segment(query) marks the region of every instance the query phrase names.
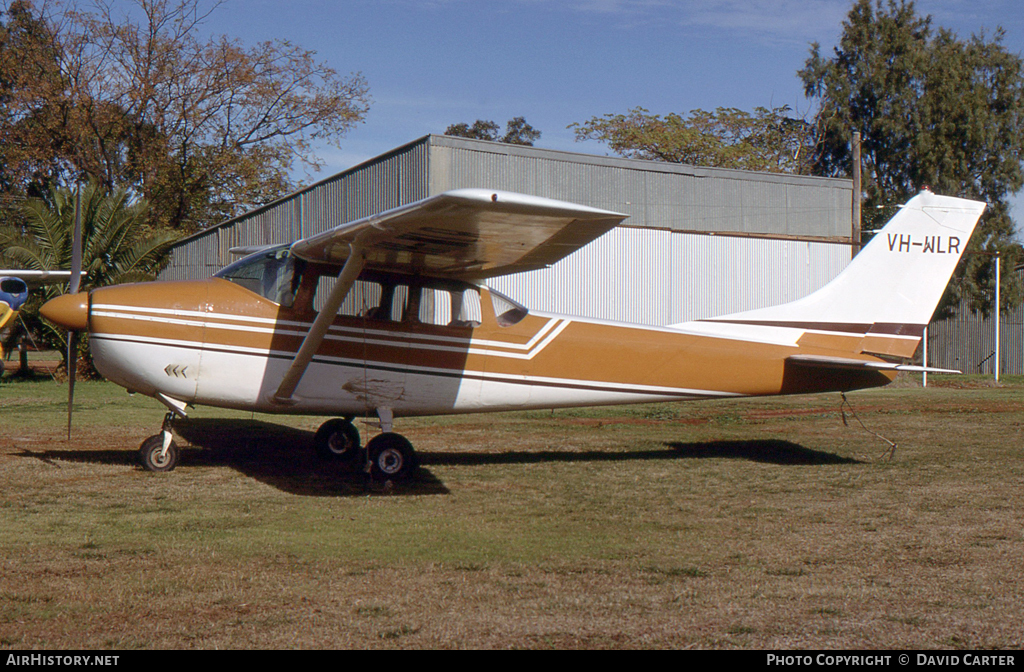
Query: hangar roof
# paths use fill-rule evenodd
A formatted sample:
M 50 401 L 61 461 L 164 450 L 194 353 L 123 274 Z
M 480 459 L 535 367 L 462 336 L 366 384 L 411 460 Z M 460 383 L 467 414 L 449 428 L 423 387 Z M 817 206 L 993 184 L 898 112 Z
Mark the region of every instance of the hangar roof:
M 622 226 L 719 235 L 730 235 L 850 243 L 852 213 L 852 181 L 845 179 L 825 178 L 713 168 L 593 155 L 439 135 L 427 135 L 309 186 L 276 201 L 183 239 L 174 247 L 172 265 L 222 265 L 230 261 L 227 251 L 229 247 L 282 243 L 323 232 L 335 226 L 453 189 L 481 188 L 511 191 L 561 200 L 628 214 Z

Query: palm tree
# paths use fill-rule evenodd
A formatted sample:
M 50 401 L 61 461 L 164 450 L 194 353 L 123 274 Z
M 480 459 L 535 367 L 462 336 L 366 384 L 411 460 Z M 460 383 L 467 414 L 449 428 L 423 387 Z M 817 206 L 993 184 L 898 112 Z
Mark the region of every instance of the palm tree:
M 82 190 L 82 268 L 86 275 L 82 280 L 80 291 L 108 285 L 152 280 L 166 262 L 168 249 L 178 237 L 173 232 L 149 229 L 146 224 L 150 210 L 148 202 L 133 195 L 123 187 L 108 193 L 97 181 L 90 181 Z M 25 200 L 17 209 L 18 223 L 0 227 L 0 266 L 18 267 L 30 270 L 69 270 L 71 266 L 76 194 L 72 189 L 54 187 L 44 197 Z M 37 309 L 42 303 L 68 289 L 54 285 L 39 288 L 21 313 L 29 329 L 39 334 L 45 343 L 63 352 L 65 333 L 38 318 Z

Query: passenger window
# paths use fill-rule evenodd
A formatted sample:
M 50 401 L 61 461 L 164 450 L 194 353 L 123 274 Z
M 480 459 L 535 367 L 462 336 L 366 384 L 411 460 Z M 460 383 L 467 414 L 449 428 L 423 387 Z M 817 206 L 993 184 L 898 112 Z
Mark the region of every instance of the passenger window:
M 469 327 L 479 326 L 481 316 L 479 294 L 475 289 L 455 290 L 432 288 L 421 289 L 418 315 L 421 323 L 438 326 Z
M 449 292 L 430 288 L 422 288 L 419 310 L 419 321 L 425 324 L 438 325 L 447 325 L 450 320 L 451 304 Z
M 472 327 L 481 326 L 482 315 L 479 291 L 473 287 L 462 291 L 451 292 L 451 311 L 453 316 L 449 326 Z
M 348 296 L 339 310 L 339 314 L 353 316 L 372 316 L 380 305 L 382 290 L 380 283 L 357 280 L 354 284 Z
M 480 325 L 482 316 L 479 290 L 471 286 L 462 287 L 453 284 L 452 288 L 425 287 L 407 284 L 394 284 L 387 279 L 375 280 L 361 280 L 356 281 L 339 310 L 339 314 L 349 316 L 385 321 L 428 324 L 436 326 L 475 327 Z M 330 273 L 316 278 L 316 291 L 312 304 L 314 310 L 320 313 L 338 279 Z
M 350 316 L 372 316 L 380 306 L 383 292 L 380 283 L 357 280 L 339 309 L 338 314 Z M 317 289 L 313 304 L 315 310 L 319 312 L 324 306 L 330 293 L 333 289 L 337 282 L 337 277 L 329 276 L 321 276 L 318 280 Z
M 406 285 L 398 285 L 393 287 L 393 294 L 392 303 L 390 311 L 390 320 L 397 322 L 411 320 L 413 315 L 410 304 L 410 288 Z

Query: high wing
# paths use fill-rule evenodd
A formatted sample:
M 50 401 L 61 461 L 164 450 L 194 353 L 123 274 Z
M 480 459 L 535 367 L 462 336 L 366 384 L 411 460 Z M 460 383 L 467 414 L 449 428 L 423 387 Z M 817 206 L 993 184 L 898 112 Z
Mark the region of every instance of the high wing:
M 30 286 L 67 282 L 71 277 L 71 271 L 30 270 L 12 269 L 0 269 L 0 277 L 13 278 L 20 279 Z
M 294 243 L 291 249 L 293 255 L 310 261 L 340 264 L 346 261 L 354 243 L 363 251 L 365 268 L 386 270 L 465 280 L 476 280 L 543 268 L 556 262 L 607 232 L 628 216 L 623 214 L 556 200 L 510 192 L 481 189 L 461 189 L 447 192 L 381 213 L 345 224 Z
M 550 199 L 509 192 L 479 189 L 461 189 L 445 193 L 343 225 L 292 244 L 291 254 L 308 261 L 343 265 L 336 282 L 273 397 L 280 404 L 294 403 L 293 394 L 347 294 L 363 269 L 376 269 L 471 281 L 546 267 L 601 236 L 623 220 L 627 215 Z

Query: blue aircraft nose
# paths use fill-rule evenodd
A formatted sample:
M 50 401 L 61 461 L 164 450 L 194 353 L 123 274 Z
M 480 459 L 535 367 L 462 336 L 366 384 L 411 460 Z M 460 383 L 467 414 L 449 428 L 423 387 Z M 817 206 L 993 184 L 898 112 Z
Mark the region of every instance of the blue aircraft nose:
M 5 277 L 0 277 L 0 302 L 6 303 L 12 310 L 18 310 L 26 302 L 28 295 L 28 288 L 25 282 L 19 278 Z

